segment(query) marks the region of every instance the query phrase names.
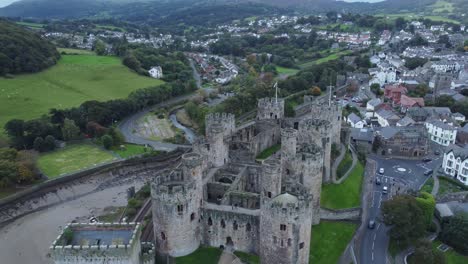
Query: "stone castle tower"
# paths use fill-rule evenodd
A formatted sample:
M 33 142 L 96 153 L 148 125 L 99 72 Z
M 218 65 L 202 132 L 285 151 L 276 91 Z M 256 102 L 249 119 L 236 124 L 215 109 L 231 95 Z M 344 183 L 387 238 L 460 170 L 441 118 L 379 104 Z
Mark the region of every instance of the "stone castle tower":
M 160 254 L 174 256 L 183 256 L 191 253 L 200 247 L 201 234 L 199 222 L 201 204 L 202 202 L 202 156 L 196 153 L 190 153 L 183 155 L 180 168 L 174 171 L 168 171 L 162 175 L 155 179 L 151 187 L 153 224 L 156 245 L 156 249 Z
M 261 263 L 291 263 L 304 264 L 309 263 L 309 253 L 312 222 L 311 223 L 312 207 L 311 198 L 307 190 L 298 188 L 294 194 L 286 192 L 266 201 L 261 209 L 260 222 L 260 253 Z
M 263 99 L 259 99 L 258 103 L 257 114 L 257 120 L 267 120 L 271 119 L 275 120 L 279 120 L 284 118 L 284 99 L 280 98 L 261 98 Z

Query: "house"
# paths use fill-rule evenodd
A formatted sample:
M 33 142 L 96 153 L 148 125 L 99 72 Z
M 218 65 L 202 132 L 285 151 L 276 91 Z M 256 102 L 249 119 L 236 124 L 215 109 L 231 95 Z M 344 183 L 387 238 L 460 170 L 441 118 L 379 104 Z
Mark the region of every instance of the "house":
M 396 125 L 397 126 L 411 126 L 417 123 L 414 120 L 408 116 L 405 116 L 405 117 L 398 121 Z
M 351 128 L 350 139 L 351 144 L 357 149 L 355 150 L 366 152 L 371 152 L 372 146 L 374 139 L 374 132 L 372 129 L 366 128 Z
M 358 116 L 354 113 L 350 113 L 352 114 L 348 115 L 346 123 L 347 122 L 351 127 L 356 128 L 363 128 L 365 125 L 365 121 L 363 120 Z
M 465 126 L 459 129 L 457 133 L 457 143 L 465 145 L 468 145 L 468 124 L 465 124 Z
M 381 127 L 394 126 L 400 119 L 401 118 L 392 111 L 384 109 L 383 109 L 379 109 L 375 114 L 375 118 L 376 116 Z
M 378 153 L 385 155 L 409 157 L 418 157 L 427 155 L 429 146 L 427 135 L 423 126 L 411 126 L 407 127 L 399 126 L 400 127 L 392 126 L 382 128 L 378 131 L 376 131 L 376 140 L 378 140 L 379 148 Z
M 381 99 L 377 98 L 374 99 L 370 100 L 369 100 L 366 105 L 366 110 L 369 112 L 373 112 L 377 109 L 375 108 L 382 103 Z
M 425 106 L 423 98 L 410 97 L 402 94 L 400 104 L 402 113 L 406 113 L 408 109 L 415 107 L 423 107 Z
M 462 114 L 457 112 L 456 114 L 455 112 L 452 116 L 452 118 L 456 121 L 461 123 L 466 121 L 466 117 Z
M 163 77 L 163 72 L 161 66 L 154 66 L 148 71 L 151 77 L 157 79 L 159 79 Z
M 457 128 L 449 124 L 439 120 L 430 120 L 425 122 L 425 126 L 427 130 L 429 138 L 434 142 L 435 142 L 440 145 L 447 146 L 452 145 L 450 144 L 455 144 L 457 133 Z
M 407 88 L 401 85 L 387 85 L 384 90 L 384 96 L 392 101 L 394 105 L 400 105 L 401 97 L 403 95 L 407 93 Z
M 468 187 L 468 148 L 466 147 L 463 148 L 456 145 L 451 145 L 444 154 L 442 166 L 444 173 L 453 177 L 454 177 Z

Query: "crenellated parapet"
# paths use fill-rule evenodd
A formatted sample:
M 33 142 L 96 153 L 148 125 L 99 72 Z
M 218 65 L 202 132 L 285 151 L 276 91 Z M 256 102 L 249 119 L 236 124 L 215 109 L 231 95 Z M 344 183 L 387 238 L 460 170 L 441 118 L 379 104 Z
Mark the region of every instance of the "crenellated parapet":
M 224 137 L 225 136 L 228 136 L 235 132 L 235 117 L 233 114 L 225 113 L 212 113 L 207 115 L 206 115 L 205 119 L 206 135 L 207 137 L 222 133 Z
M 283 98 L 262 98 L 258 100 L 257 111 L 257 120 L 278 120 L 283 118 L 284 116 L 284 108 L 285 102 Z

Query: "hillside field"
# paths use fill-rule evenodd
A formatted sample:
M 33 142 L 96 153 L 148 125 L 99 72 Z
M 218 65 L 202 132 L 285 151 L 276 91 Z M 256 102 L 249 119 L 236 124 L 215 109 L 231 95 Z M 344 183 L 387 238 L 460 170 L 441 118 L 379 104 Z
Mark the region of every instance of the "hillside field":
M 65 108 L 79 106 L 82 102 L 90 100 L 106 101 L 111 99 L 124 98 L 133 91 L 142 88 L 160 85 L 162 81 L 138 75 L 123 65 L 118 57 L 86 55 L 63 55 L 58 64 L 40 73 L 19 75 L 9 79 L 0 77 L 0 127 L 3 128 L 4 124 L 13 118 L 29 120 L 48 113 L 50 108 Z M 0 137 L 4 132 L 1 128 Z

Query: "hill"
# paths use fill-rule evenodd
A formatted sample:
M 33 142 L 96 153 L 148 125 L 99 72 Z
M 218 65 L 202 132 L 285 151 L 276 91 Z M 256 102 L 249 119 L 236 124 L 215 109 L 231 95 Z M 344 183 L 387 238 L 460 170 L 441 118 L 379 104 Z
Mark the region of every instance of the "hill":
M 121 60 L 117 57 L 88 55 L 63 55 L 56 65 L 40 73 L 19 75 L 12 79 L 0 78 L 0 127 L 3 128 L 4 124 L 14 118 L 29 120 L 33 118 L 37 118 L 46 113 L 52 108 L 62 109 L 77 106 L 86 101 L 91 100 L 105 101 L 120 98 L 126 98 L 132 91 L 142 88 L 156 86 L 162 83 L 162 81 L 138 75 L 121 64 Z
M 43 39 L 38 35 L 8 21 L 0 19 L 0 76 L 6 74 L 28 73 L 37 72 L 54 65 L 60 57 L 54 45 Z

